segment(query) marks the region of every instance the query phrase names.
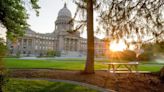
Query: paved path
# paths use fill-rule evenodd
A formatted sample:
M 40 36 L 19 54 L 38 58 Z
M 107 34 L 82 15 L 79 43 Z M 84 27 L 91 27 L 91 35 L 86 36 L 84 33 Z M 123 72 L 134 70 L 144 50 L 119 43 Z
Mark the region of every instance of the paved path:
M 22 57 L 18 58 L 21 59 L 34 60 L 47 60 L 52 59 L 50 60 L 57 59 L 59 60 L 62 59 L 60 60 L 65 59 L 74 59 L 85 60 L 87 58 L 85 57 L 44 57 L 40 58 L 36 57 Z M 95 58 L 95 60 L 107 60 L 109 59 L 103 58 Z
M 18 58 L 21 59 L 34 60 L 41 60 L 54 59 L 85 59 L 85 57 L 42 57 L 40 58 L 36 57 L 22 57 Z
M 155 60 L 157 63 L 164 64 L 164 59 L 159 59 L 161 58 Z
M 61 82 L 73 84 L 82 86 L 93 89 L 103 92 L 116 92 L 116 91 L 102 88 L 100 87 L 89 84 L 84 83 L 80 82 L 73 81 L 67 80 L 51 79 L 45 78 L 16 78 L 14 79 L 28 80 L 43 80 L 53 82 Z

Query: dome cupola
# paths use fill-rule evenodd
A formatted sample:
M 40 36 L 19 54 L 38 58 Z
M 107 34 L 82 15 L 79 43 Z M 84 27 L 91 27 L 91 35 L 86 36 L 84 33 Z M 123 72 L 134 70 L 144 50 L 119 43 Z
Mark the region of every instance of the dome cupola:
M 66 3 L 65 3 L 63 8 L 59 11 L 58 16 L 59 17 L 66 17 L 66 16 L 71 18 L 72 16 L 70 11 L 67 7 Z

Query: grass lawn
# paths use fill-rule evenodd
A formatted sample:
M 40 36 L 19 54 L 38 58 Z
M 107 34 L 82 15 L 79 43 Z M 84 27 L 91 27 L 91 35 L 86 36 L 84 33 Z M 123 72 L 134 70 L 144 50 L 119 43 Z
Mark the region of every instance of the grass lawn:
M 60 69 L 75 70 L 82 70 L 84 69 L 85 61 L 86 60 L 79 60 L 81 59 L 76 60 L 75 58 L 75 60 L 71 59 L 55 60 L 54 59 L 50 60 L 26 60 L 16 59 L 10 58 L 6 58 L 5 61 L 5 66 L 8 68 L 30 68 L 28 69 L 33 68 L 47 68 Z M 144 63 L 140 63 L 139 68 L 140 71 L 148 71 L 155 72 L 160 70 L 164 64 L 152 63 L 153 64 L 149 63 L 151 64 Z M 95 69 L 98 70 L 102 70 L 107 69 L 107 66 L 102 63 L 102 61 L 96 61 L 95 64 Z
M 29 80 L 13 79 L 9 79 L 9 80 L 4 88 L 4 92 L 99 92 L 101 91 L 97 91 L 93 89 L 88 88 L 83 86 L 72 84 L 61 82 L 52 82 L 41 80 Z

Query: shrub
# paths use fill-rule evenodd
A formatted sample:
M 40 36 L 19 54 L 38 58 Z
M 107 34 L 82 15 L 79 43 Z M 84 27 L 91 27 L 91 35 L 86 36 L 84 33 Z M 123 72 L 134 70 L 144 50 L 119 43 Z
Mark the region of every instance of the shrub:
M 131 61 L 136 60 L 136 53 L 134 51 L 128 50 L 123 51 L 111 52 L 110 53 L 110 59 L 119 60 L 127 61 Z
M 151 60 L 153 56 L 153 52 L 149 51 L 147 51 L 139 55 L 137 59 L 141 61 L 147 61 Z
M 57 57 L 61 56 L 61 52 L 60 51 L 56 51 L 55 56 L 59 56 Z
M 123 50 L 123 54 L 124 54 L 122 58 L 124 59 L 122 60 L 132 61 L 136 60 L 136 53 L 133 51 L 129 50 L 125 50 L 124 52 Z
M 4 41 L 1 37 L 0 40 L 0 92 L 2 92 L 2 87 L 4 83 L 4 66 L 2 60 L 3 62 L 2 58 L 3 59 L 4 56 L 5 58 L 7 48 L 5 44 L 4 45 Z
M 20 58 L 20 52 L 17 52 L 16 55 L 17 58 Z
M 56 55 L 56 52 L 51 50 L 48 50 L 47 52 L 47 56 L 50 57 L 52 57 Z

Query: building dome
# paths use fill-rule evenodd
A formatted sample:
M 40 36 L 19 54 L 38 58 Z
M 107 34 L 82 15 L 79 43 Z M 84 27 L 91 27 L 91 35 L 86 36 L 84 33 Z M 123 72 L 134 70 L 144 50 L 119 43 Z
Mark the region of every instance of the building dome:
M 55 30 L 59 30 L 57 31 L 61 30 L 59 31 L 63 30 L 61 31 L 67 31 L 72 29 L 73 27 L 73 23 L 70 23 L 70 22 L 72 19 L 71 13 L 69 9 L 67 7 L 65 3 L 64 6 L 60 11 L 59 11 L 57 19 L 55 22 Z
M 72 16 L 70 11 L 67 7 L 66 3 L 65 3 L 63 8 L 59 11 L 58 16 L 59 17 L 65 17 L 66 16 L 71 18 Z

